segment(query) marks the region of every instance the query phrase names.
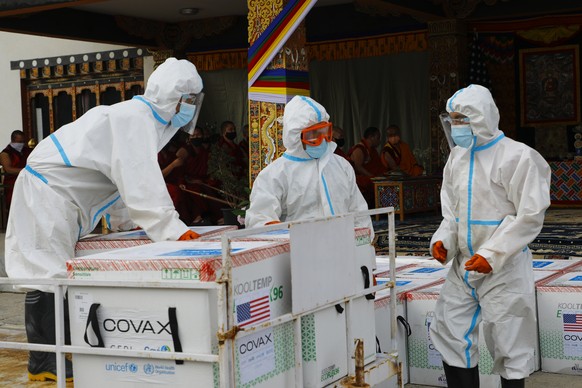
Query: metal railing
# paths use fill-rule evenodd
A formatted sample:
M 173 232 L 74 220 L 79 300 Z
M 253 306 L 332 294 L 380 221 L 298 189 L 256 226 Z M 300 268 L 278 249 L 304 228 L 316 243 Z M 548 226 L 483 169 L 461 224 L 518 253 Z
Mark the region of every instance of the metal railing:
M 243 328 L 236 327 L 234 316 L 227 307 L 234 305 L 233 297 L 231 243 L 233 239 L 288 228 L 295 224 L 319 221 L 334 218 L 330 217 L 322 219 L 288 222 L 257 228 L 225 232 L 221 237 L 222 251 L 222 274 L 213 282 L 164 282 L 55 279 L 18 279 L 0 278 L 0 284 L 22 286 L 34 289 L 34 286 L 48 286 L 54 291 L 55 311 L 56 345 L 18 342 L 0 341 L 0 348 L 9 349 L 48 352 L 56 353 L 57 388 L 66 388 L 65 355 L 68 353 L 75 354 L 170 360 L 183 360 L 187 362 L 219 363 L 219 387 L 234 387 L 234 374 L 230 357 L 238 333 L 249 333 L 266 328 L 293 322 L 295 342 L 295 387 L 303 388 L 303 374 L 301 328 L 301 317 L 314 313 L 341 303 L 345 303 L 347 317 L 351 313 L 350 302 L 365 295 L 390 288 L 391 335 L 392 349 L 389 353 L 394 364 L 391 370 L 400 373 L 398 366 L 395 276 L 395 240 L 394 209 L 390 207 L 366 211 L 337 217 L 351 216 L 358 217 L 388 214 L 390 273 L 390 282 L 361 290 L 348 296 L 322 305 L 299 314 L 287 313 L 261 323 Z M 219 345 L 218 354 L 179 352 L 142 351 L 65 345 L 64 299 L 67 287 L 103 287 L 153 289 L 216 290 L 218 294 L 217 316 Z M 348 356 L 355 352 L 355 344 L 350 340 L 351 332 L 349 319 L 347 319 Z

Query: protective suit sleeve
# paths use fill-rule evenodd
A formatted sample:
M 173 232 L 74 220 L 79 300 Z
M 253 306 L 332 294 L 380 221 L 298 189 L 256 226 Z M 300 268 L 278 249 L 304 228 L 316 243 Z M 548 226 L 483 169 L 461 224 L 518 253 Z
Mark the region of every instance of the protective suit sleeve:
M 443 219 L 439 227 L 432 237 L 431 239 L 429 252 L 432 254 L 434 248 L 434 244 L 438 241 L 442 241 L 443 244 L 447 251 L 446 261 L 441 263 L 445 264 L 454 259 L 458 250 L 457 236 L 458 230 L 458 225 L 454 212 L 455 194 L 452 187 L 452 169 L 451 156 L 444 168 L 442 186 L 440 195 L 441 201 L 441 208 Z
M 144 229 L 147 234 L 154 242 L 170 240 L 175 241 L 188 230 L 187 226 L 180 220 L 169 195 L 157 160 L 159 131 L 151 118 L 143 115 L 120 114 L 109 117 L 112 142 L 111 147 L 111 177 L 128 209 L 128 214 L 133 221 Z
M 545 211 L 550 206 L 550 189 L 551 171 L 549 165 L 536 151 L 529 149 L 522 152 L 515 167 L 505 168 L 502 172 L 503 185 L 507 191 L 507 197 L 514 204 L 517 214 L 506 216 L 489 240 L 480 247 L 476 253 L 486 258 L 493 269 L 493 272 L 499 271 L 504 266 L 508 259 L 520 251 L 526 249 L 527 245 L 538 235 L 542 228 L 544 219 Z
M 120 198 L 112 206 L 108 208 L 105 214 L 105 218 L 107 223 L 107 228 L 110 230 L 115 232 L 132 230 L 139 226 L 133 222 L 129 216 L 129 212 L 126 206 Z
M 284 190 L 280 182 L 271 175 L 270 171 L 272 170 L 269 166 L 260 172 L 255 181 L 250 196 L 250 205 L 245 215 L 245 226 L 248 228 L 263 226 L 272 221 L 281 221 L 282 207 L 282 199 L 284 194 Z

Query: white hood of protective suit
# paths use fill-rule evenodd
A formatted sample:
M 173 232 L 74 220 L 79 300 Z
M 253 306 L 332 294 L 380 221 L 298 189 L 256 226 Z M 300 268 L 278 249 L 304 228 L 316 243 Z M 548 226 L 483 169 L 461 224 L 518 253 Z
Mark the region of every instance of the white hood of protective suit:
M 142 97 L 150 103 L 153 110 L 165 121 L 169 122 L 176 113 L 176 107 L 183 94 L 196 94 L 201 92 L 203 88 L 203 83 L 201 78 L 196 69 L 195 65 L 186 60 L 179 60 L 175 58 L 168 58 L 165 62 L 158 66 L 148 79 L 145 92 Z M 165 146 L 179 129 L 169 126 L 160 126 L 161 135 L 158 150 L 159 151 Z
M 312 158 L 305 152 L 301 138 L 301 131 L 306 128 L 321 122 L 328 122 L 330 117 L 323 106 L 309 97 L 301 96 L 294 96 L 286 106 L 283 117 L 283 143 L 286 149 L 286 154 L 300 158 Z M 324 156 L 332 154 L 337 146 L 334 142 L 329 142 L 327 151 Z
M 498 127 L 500 117 L 498 109 L 489 90 L 483 86 L 472 84 L 465 88 L 459 90 L 453 96 L 449 98 L 446 104 L 446 109 L 448 113 L 456 112 L 464 115 L 470 119 L 470 124 L 474 135 L 477 136 L 477 146 L 483 145 L 496 138 L 501 132 Z

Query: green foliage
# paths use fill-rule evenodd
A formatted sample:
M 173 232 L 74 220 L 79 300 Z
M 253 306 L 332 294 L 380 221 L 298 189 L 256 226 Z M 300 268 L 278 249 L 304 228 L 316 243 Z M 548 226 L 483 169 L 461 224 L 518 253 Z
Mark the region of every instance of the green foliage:
M 220 182 L 221 198 L 228 202 L 230 207 L 238 210 L 232 211 L 237 215 L 245 216 L 243 208 L 248 207 L 250 191 L 246 178 L 241 178 L 236 169 L 235 159 L 215 143 L 210 150 L 208 165 L 208 173 L 210 178 L 216 181 Z

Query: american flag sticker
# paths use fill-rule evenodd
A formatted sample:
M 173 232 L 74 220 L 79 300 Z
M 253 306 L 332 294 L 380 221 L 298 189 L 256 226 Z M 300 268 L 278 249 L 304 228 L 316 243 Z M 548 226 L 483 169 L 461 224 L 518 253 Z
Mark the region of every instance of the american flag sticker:
M 578 313 L 563 313 L 563 330 L 566 332 L 582 332 L 582 314 Z
M 236 300 L 236 310 L 237 324 L 241 327 L 243 327 L 270 320 L 271 316 L 269 296 L 269 289 L 265 289 L 260 291 L 245 295 Z

